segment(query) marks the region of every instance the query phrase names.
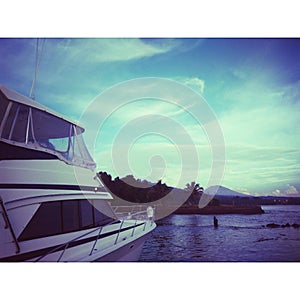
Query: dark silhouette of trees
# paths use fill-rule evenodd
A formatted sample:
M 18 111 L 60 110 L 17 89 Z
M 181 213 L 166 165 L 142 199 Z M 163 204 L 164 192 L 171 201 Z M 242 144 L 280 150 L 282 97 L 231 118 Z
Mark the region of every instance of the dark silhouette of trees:
M 117 177 L 113 180 L 111 176 L 105 172 L 99 172 L 98 175 L 104 184 L 114 195 L 123 200 L 134 203 L 145 203 L 155 201 L 162 198 L 168 194 L 172 189 L 172 188 L 161 182 L 161 179 L 155 184 L 140 180 L 141 179 L 135 179 L 133 175 L 128 175 L 121 179 Z
M 193 181 L 194 182 L 188 183 L 186 184 L 185 191 L 189 192 L 190 194 L 189 198 L 187 200 L 184 205 L 187 206 L 191 206 L 198 205 L 200 199 L 203 193 L 204 189 L 197 183 Z
M 160 199 L 164 199 L 161 204 L 172 205 L 173 197 L 167 197 L 172 190 L 176 193 L 179 189 L 174 189 L 168 186 L 160 180 L 154 184 L 145 180 L 135 179 L 134 175 L 128 175 L 122 178 L 117 177 L 114 179 L 112 179 L 111 175 L 104 172 L 99 172 L 98 175 L 103 183 L 114 196 L 115 204 L 118 205 L 118 198 L 133 203 L 147 203 L 156 201 Z M 198 183 L 192 182 L 186 184 L 185 192 L 190 194 L 188 198 L 183 205 L 187 206 L 191 206 L 198 205 L 201 196 L 203 192 L 203 188 Z M 185 194 L 182 194 L 183 199 Z
M 207 205 L 212 206 L 220 206 L 220 201 L 218 199 L 214 198 L 209 202 L 209 204 Z

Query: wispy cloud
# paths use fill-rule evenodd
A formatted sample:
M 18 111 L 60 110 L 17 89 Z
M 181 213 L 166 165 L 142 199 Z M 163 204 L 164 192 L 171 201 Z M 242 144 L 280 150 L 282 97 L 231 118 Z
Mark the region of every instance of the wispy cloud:
M 200 183 L 206 187 L 205 178 L 209 176 L 211 157 L 210 138 L 205 130 L 214 122 L 217 115 L 225 140 L 227 164 L 223 185 L 253 194 L 269 192 L 292 193 L 300 190 L 300 164 L 299 115 L 300 111 L 299 48 L 299 40 L 236 40 L 210 39 L 205 41 L 200 39 L 47 39 L 43 50 L 37 81 L 37 100 L 66 116 L 78 120 L 82 113 L 86 112 L 87 130 L 87 139 L 90 146 L 95 147 L 96 158 L 100 168 L 106 166 L 108 171 L 114 167 L 108 164 L 109 151 L 114 139 L 119 133 L 124 133 L 118 142 L 126 144 L 126 138 L 141 131 L 158 133 L 159 129 L 176 139 L 177 144 L 187 148 L 191 146 L 185 138 L 190 137 L 197 149 L 200 160 Z M 30 89 L 34 68 L 35 43 L 34 39 L 0 40 L 0 82 L 27 95 Z M 170 185 L 175 181 L 180 169 L 171 146 L 157 141 L 154 137 L 149 135 L 147 140 L 139 139 L 135 146 L 133 165 L 142 175 L 150 171 L 148 161 L 142 154 L 161 153 L 165 154 L 168 169 L 165 175 Z M 173 85 L 158 88 L 149 81 L 143 86 L 130 84 L 114 92 L 108 93 L 106 98 L 100 98 L 99 105 L 85 111 L 100 93 L 121 82 L 141 77 L 169 77 L 194 91 L 192 96 Z M 135 100 L 142 95 L 148 98 L 143 101 L 118 106 L 116 99 L 130 99 Z M 158 159 L 154 165 L 153 177 L 158 176 L 162 170 Z M 208 114 L 209 109 L 198 98 L 203 94 L 214 114 Z M 194 171 L 194 164 L 187 162 L 188 167 Z M 176 105 L 165 103 L 163 99 L 168 99 Z M 151 124 L 150 114 L 154 116 L 155 124 Z M 185 102 L 182 106 L 175 104 Z
M 151 41 L 146 41 L 139 39 L 124 38 L 120 39 L 110 39 L 104 38 L 100 39 L 74 39 L 62 40 L 58 43 L 53 41 L 54 52 L 61 52 L 61 55 L 66 56 L 70 59 L 80 63 L 84 62 L 97 63 L 102 63 L 126 61 L 148 57 L 159 54 L 162 54 L 170 51 L 179 45 L 178 40 L 170 40 L 160 43 L 151 43 Z
M 300 91 L 299 83 L 292 83 L 274 85 L 274 81 L 271 80 L 268 72 L 262 72 L 253 77 L 253 70 L 249 71 L 249 68 L 234 70 L 235 79 L 223 87 L 223 99 L 215 99 L 214 104 L 220 105 L 222 100 L 223 111 L 218 114 L 225 139 L 226 151 L 226 173 L 224 179 L 224 185 L 239 189 L 241 178 L 247 183 L 248 190 L 254 195 L 256 191 L 261 192 L 266 188 L 270 194 L 272 190 L 281 189 L 288 184 L 295 185 L 299 184 L 299 180 L 295 175 L 300 167 L 300 158 L 298 133 L 300 129 L 299 117 L 300 107 L 299 95 Z
M 191 77 L 187 78 L 182 78 L 180 79 L 184 82 L 183 83 L 192 88 L 196 90 L 194 91 L 201 93 L 199 94 L 203 94 L 204 92 L 205 85 L 205 81 L 204 80 L 197 77 Z
M 288 184 L 287 183 L 287 188 L 285 192 L 287 195 L 294 195 L 299 194 L 299 192 L 296 188 L 295 186 Z
M 234 188 L 239 188 L 241 183 L 241 177 L 244 184 L 247 184 L 248 189 L 251 194 L 255 194 L 256 191 L 261 192 L 268 190 L 270 193 L 273 189 L 280 188 L 288 183 L 296 185 L 299 184 L 298 174 L 300 167 L 300 153 L 299 149 L 293 148 L 288 149 L 283 145 L 280 147 L 269 147 L 265 146 L 260 147 L 251 145 L 228 145 L 226 149 L 227 158 L 226 163 L 226 172 L 224 178 L 224 185 Z
M 295 186 L 288 184 L 287 184 L 281 189 L 276 189 L 271 192 L 271 195 L 278 196 L 288 196 L 290 197 L 295 196 L 299 197 L 300 196 L 300 192 L 297 190 Z
M 95 154 L 99 170 L 109 170 L 113 176 L 124 176 L 130 174 L 142 179 L 144 178 L 153 182 L 162 179 L 170 185 L 176 186 L 182 188 L 187 182 L 196 181 L 206 187 L 211 171 L 211 154 L 208 146 L 200 146 L 181 144 L 175 144 L 161 136 L 151 135 L 146 135 L 130 144 L 117 143 L 108 145 L 103 149 L 98 149 Z
M 294 86 L 272 87 L 266 82 L 258 82 L 255 80 L 246 80 L 246 82 L 235 88 L 228 88 L 224 94 L 224 100 L 228 105 L 219 116 L 219 121 L 221 124 L 228 143 L 246 143 L 256 145 L 281 145 L 288 141 L 290 146 L 294 145 L 298 145 L 297 133 L 296 129 L 300 129 L 299 116 L 294 112 L 300 111 L 300 101 L 295 101 L 295 95 L 300 92 L 300 87 Z

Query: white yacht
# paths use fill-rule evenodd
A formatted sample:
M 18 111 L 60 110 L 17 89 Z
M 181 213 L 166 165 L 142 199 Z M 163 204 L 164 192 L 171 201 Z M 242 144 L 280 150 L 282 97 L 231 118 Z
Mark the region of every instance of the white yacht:
M 84 261 L 138 261 L 146 237 L 156 226 L 152 219 L 140 210 L 138 218 L 119 218 L 112 207 L 113 201 L 111 194 L 107 191 L 94 171 L 96 166 L 85 145 L 82 135 L 84 131 L 82 127 L 31 99 L 0 85 L 0 261 L 12 262 L 21 261 L 75 262 Z

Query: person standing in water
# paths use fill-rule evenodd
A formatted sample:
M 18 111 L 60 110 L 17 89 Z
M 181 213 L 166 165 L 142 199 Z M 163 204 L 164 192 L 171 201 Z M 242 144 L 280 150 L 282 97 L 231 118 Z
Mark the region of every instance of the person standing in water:
M 218 226 L 218 220 L 214 215 L 214 227 L 217 228 Z

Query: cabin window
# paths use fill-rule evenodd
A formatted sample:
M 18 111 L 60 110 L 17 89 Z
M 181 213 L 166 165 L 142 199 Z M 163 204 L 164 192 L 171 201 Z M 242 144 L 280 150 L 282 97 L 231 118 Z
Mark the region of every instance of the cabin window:
M 31 239 L 44 237 L 46 236 L 58 234 L 62 232 L 61 204 L 60 202 L 46 202 L 41 205 L 25 229 L 21 234 L 19 240 L 21 241 Z
M 3 119 L 8 106 L 9 101 L 3 96 L 1 92 L 0 93 L 0 126 Z
M 15 103 L 13 103 L 13 104 L 11 107 L 2 133 L 2 137 L 5 139 L 9 140 L 11 135 L 10 134 L 12 131 L 13 124 L 18 110 L 19 105 Z
M 22 143 L 26 142 L 26 136 L 28 121 L 29 109 L 28 107 L 23 105 L 19 105 L 17 109 L 17 112 L 15 116 L 11 130 L 9 139 L 14 140 L 12 141 L 22 142 Z
M 30 108 L 27 106 L 21 104 L 13 103 L 9 111 L 3 131 L 1 136 L 5 139 L 20 143 L 24 143 L 33 142 L 32 130 L 31 126 L 30 117 Z
M 79 202 L 77 201 L 64 201 L 62 204 L 62 209 L 63 227 L 63 231 L 66 232 L 74 231 L 79 229 Z
M 34 108 L 32 113 L 33 119 L 33 129 L 35 138 L 37 143 L 42 147 L 57 151 L 61 153 L 66 153 L 69 149 L 69 142 L 70 130 L 71 124 L 64 120 L 59 118 L 54 117 L 46 112 L 40 111 Z
M 93 207 L 87 200 L 85 201 L 80 201 L 80 205 L 81 221 L 81 227 L 86 228 L 84 227 L 89 227 L 93 226 Z
M 95 225 L 102 225 L 107 223 L 111 221 L 113 219 L 99 211 L 98 209 L 93 206 L 94 220 Z
M 93 167 L 95 163 L 93 161 L 92 157 L 91 157 L 83 139 L 82 133 L 80 129 L 77 127 L 73 126 L 71 131 L 70 138 L 70 149 L 68 155 L 68 159 L 78 164 L 83 164 L 88 166 Z
M 9 101 L 0 93 L 1 106 L 0 107 L 0 139 L 3 139 L 6 143 L 31 149 L 37 151 L 41 151 L 53 154 L 58 158 L 68 163 L 92 169 L 95 169 L 95 163 L 89 153 L 82 136 L 84 130 L 80 127 L 73 124 L 64 119 L 45 111 L 40 110 L 36 108 L 24 105 L 13 101 Z M 39 159 L 41 157 L 37 155 Z
M 31 220 L 30 221 L 21 234 L 18 239 L 20 241 L 44 237 L 76 231 L 96 227 L 100 225 L 104 225 L 114 221 L 114 219 L 105 215 L 93 207 L 89 201 L 85 199 L 80 200 L 56 201 L 42 203 Z

